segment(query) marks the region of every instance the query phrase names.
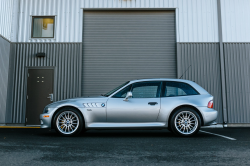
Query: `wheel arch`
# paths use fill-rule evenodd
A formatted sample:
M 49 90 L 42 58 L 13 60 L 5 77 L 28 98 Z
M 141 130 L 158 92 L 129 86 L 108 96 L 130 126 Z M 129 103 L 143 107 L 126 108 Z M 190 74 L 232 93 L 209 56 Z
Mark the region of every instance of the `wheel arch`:
M 189 107 L 195 110 L 195 112 L 196 110 L 199 115 L 201 119 L 201 126 L 205 125 L 204 124 L 204 121 L 203 116 L 200 110 L 196 107 L 192 105 L 184 104 L 186 105 L 181 105 L 173 109 L 168 118 L 168 126 L 170 126 L 170 120 L 174 113 L 179 109 L 185 107 Z
M 79 111 L 82 117 L 84 122 L 83 121 L 84 125 L 84 128 L 86 126 L 85 122 L 86 122 L 83 114 L 81 110 L 78 110 L 80 109 L 76 107 L 71 105 L 67 105 L 69 106 L 64 106 L 60 107 L 54 112 L 52 117 L 51 120 L 51 129 L 54 129 L 54 125 L 53 121 L 55 116 L 57 113 L 58 112 L 62 109 L 67 108 L 73 108 Z

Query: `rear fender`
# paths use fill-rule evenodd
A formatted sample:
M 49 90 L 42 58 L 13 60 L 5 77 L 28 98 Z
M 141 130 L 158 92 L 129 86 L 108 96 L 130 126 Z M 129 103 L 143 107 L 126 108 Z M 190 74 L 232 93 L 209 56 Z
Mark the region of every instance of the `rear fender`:
M 201 107 L 207 107 L 208 102 L 211 100 L 213 100 L 213 96 L 212 96 L 209 94 L 205 94 L 203 95 L 184 96 L 172 97 L 165 97 L 161 98 L 161 107 L 160 112 L 158 117 L 158 121 L 161 122 L 166 122 L 166 126 L 168 125 L 168 121 L 170 116 L 172 112 L 177 110 L 179 107 L 188 106 L 189 106 L 195 109 L 200 115 L 203 120 L 204 120 L 204 115 L 200 109 L 198 108 Z

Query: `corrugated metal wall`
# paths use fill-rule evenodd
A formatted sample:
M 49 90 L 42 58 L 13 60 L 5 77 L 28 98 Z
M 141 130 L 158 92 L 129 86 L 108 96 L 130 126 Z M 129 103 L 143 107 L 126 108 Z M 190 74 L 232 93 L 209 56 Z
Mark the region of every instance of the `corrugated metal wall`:
M 83 13 L 81 8 L 139 8 L 176 8 L 177 42 L 218 42 L 217 0 L 213 0 L 143 0 L 74 0 L 20 0 L 19 11 L 19 26 L 15 26 L 14 32 L 18 31 L 18 38 L 13 37 L 12 41 L 17 42 L 82 42 L 82 19 Z M 56 26 L 55 39 L 30 39 L 31 31 L 31 15 L 56 15 Z
M 228 123 L 250 123 L 250 110 L 249 112 L 250 104 L 250 43 L 224 43 L 225 64 L 226 84 L 227 99 L 228 115 Z
M 250 42 L 250 35 L 249 31 L 250 27 L 250 23 L 248 19 L 250 18 L 250 11 L 249 9 L 250 5 L 250 1 L 248 0 L 221 0 L 221 4 L 222 24 L 223 38 L 223 42 Z
M 56 101 L 68 98 L 77 97 L 81 95 L 81 72 L 82 52 L 82 48 L 81 43 L 23 43 L 15 44 L 16 53 L 13 57 L 15 61 L 12 66 L 14 71 L 12 76 L 13 86 L 12 92 L 13 92 L 11 100 L 7 102 L 12 106 L 8 109 L 6 119 L 6 123 L 24 123 L 25 116 L 26 92 L 26 80 L 27 78 L 26 67 L 30 67 L 55 66 L 54 95 L 54 100 Z M 46 58 L 38 58 L 34 55 L 38 52 L 46 52 Z
M 218 42 L 217 0 L 101 0 L 103 1 L 97 0 L 15 0 L 15 4 L 13 0 L 0 0 L 0 25 L 5 25 L 0 27 L 0 34 L 14 42 L 81 42 L 82 24 L 82 8 L 176 8 L 177 28 L 177 42 Z M 250 12 L 249 8 L 250 4 L 250 0 L 221 0 L 222 23 L 223 33 L 223 42 L 250 42 L 250 34 L 247 32 L 250 27 L 250 23 L 245 18 L 250 18 Z M 56 15 L 56 39 L 30 39 L 31 17 L 33 15 Z M 14 20 L 16 23 L 11 23 L 12 19 L 14 18 L 13 13 L 19 17 Z M 15 35 L 11 35 L 11 25 L 14 26 L 12 32 Z M 12 6 L 20 2 L 17 8 Z M 18 13 L 14 11 L 18 9 Z
M 7 123 L 24 123 L 25 104 L 24 102 L 25 90 L 24 73 L 26 65 L 35 66 L 56 66 L 58 75 L 57 80 L 64 82 L 71 74 L 67 73 L 67 70 L 72 67 L 71 71 L 77 71 L 80 78 L 81 64 L 81 58 L 82 26 L 83 8 L 157 8 L 176 8 L 176 30 L 178 46 L 178 75 L 192 63 L 191 71 L 184 78 L 196 81 L 215 96 L 215 106 L 220 112 L 218 123 L 222 121 L 221 102 L 221 91 L 218 44 L 213 42 L 218 42 L 217 0 L 111 0 L 7 0 L 0 0 L 0 34 L 14 42 L 33 42 L 34 44 L 21 43 L 17 44 L 10 44 L 16 52 L 10 55 L 14 57 L 11 62 L 10 74 L 13 74 L 13 89 L 10 89 L 14 96 L 9 95 L 7 100 L 11 102 L 6 106 L 10 107 L 7 112 Z M 229 123 L 249 123 L 249 112 L 246 111 L 249 107 L 248 94 L 249 88 L 247 75 L 249 70 L 248 67 L 249 44 L 236 44 L 224 43 L 226 73 L 227 93 L 228 115 Z M 250 24 L 245 18 L 250 17 L 250 0 L 221 0 L 223 40 L 223 42 L 250 42 L 250 37 L 248 31 Z M 55 39 L 30 39 L 31 27 L 31 15 L 56 15 Z M 76 82 L 75 89 L 71 85 L 74 81 L 58 85 L 56 100 L 72 97 L 80 95 L 80 80 Z M 39 49 L 49 51 L 49 58 L 45 58 L 44 60 L 35 58 L 34 55 Z M 63 49 L 74 52 L 68 56 L 69 55 Z M 61 42 L 72 42 L 72 44 L 59 43 Z M 206 42 L 204 44 L 196 42 Z M 68 58 L 67 62 L 64 58 Z
M 0 34 L 9 40 L 11 40 L 11 29 L 13 13 L 13 7 L 14 1 L 12 0 L 1 0 L 0 3 Z
M 222 123 L 222 106 L 221 83 L 220 66 L 219 47 L 219 43 L 177 43 L 178 72 L 178 78 L 184 73 L 186 69 L 188 69 L 182 78 L 194 81 L 207 90 L 210 94 L 214 96 L 214 105 L 215 109 L 219 111 L 219 115 L 217 119 L 217 123 Z
M 1 106 L 0 113 L 0 124 L 3 123 L 5 123 L 5 117 L 6 109 L 7 95 L 8 81 L 9 67 L 9 63 L 10 51 L 11 43 L 0 36 L 0 108 Z

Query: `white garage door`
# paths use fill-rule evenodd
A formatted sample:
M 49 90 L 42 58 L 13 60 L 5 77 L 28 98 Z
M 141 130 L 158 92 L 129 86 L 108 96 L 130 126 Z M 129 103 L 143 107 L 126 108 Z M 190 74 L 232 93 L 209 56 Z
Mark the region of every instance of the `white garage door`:
M 82 95 L 86 96 L 103 94 L 111 90 L 117 86 L 127 81 L 136 79 L 147 78 L 176 78 L 177 74 L 176 49 L 175 15 L 175 11 L 84 11 L 83 24 L 83 48 Z

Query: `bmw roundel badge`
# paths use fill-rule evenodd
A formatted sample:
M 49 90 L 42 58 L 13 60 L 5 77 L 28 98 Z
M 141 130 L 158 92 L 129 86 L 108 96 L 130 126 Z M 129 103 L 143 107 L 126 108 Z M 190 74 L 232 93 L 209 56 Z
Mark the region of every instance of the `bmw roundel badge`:
M 100 105 L 103 107 L 105 107 L 105 104 L 103 103 Z

